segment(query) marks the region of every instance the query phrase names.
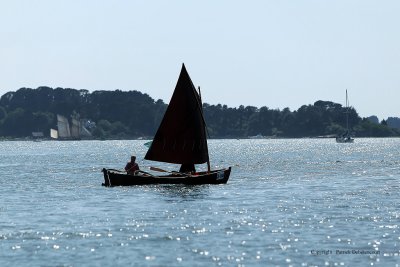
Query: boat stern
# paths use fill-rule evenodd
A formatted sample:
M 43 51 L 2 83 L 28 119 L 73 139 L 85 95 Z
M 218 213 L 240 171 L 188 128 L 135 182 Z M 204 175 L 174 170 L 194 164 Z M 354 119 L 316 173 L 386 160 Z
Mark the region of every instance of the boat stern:
M 104 183 L 102 183 L 102 186 L 111 186 L 111 184 L 109 176 L 109 171 L 106 169 L 104 168 L 100 171 L 103 172 L 104 179 Z

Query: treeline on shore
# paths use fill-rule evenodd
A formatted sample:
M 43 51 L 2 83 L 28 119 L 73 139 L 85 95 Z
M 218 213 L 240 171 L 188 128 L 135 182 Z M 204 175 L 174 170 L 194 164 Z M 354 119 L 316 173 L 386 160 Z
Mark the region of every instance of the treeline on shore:
M 9 92 L 0 97 L 0 137 L 17 138 L 31 136 L 33 132 L 43 132 L 45 136 L 49 136 L 50 128 L 56 129 L 57 121 L 57 113 L 68 118 L 77 114 L 82 118 L 95 122 L 96 127 L 91 130 L 93 138 L 112 139 L 128 139 L 142 137 L 152 138 L 162 118 L 167 106 L 162 100 L 154 100 L 149 95 L 136 91 L 95 91 L 91 93 L 87 90 L 83 90 L 43 87 L 35 89 L 22 88 L 14 92 Z M 340 104 L 320 100 L 311 105 L 304 105 L 294 112 L 287 108 L 282 110 L 265 107 L 241 106 L 237 108 L 231 108 L 221 104 L 215 105 L 203 104 L 205 118 L 210 138 L 244 138 L 257 135 L 286 138 L 329 136 L 340 135 L 346 130 L 346 112 L 348 112 L 348 118 L 352 133 L 358 137 L 381 137 L 400 136 L 400 129 L 389 126 L 387 120 L 376 122 L 370 118 L 361 118 L 353 107 L 347 109 Z M 397 122 L 398 118 L 388 118 Z

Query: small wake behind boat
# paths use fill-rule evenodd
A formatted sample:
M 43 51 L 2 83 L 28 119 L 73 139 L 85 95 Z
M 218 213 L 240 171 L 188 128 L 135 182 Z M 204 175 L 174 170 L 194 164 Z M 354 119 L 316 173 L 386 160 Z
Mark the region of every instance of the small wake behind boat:
M 102 171 L 104 175 L 104 186 L 146 185 L 151 184 L 187 184 L 191 185 L 206 184 L 220 184 L 227 183 L 231 171 L 231 167 L 215 170 L 211 170 L 208 150 L 206 125 L 204 118 L 200 90 L 197 92 L 183 64 L 173 95 L 159 127 L 144 159 L 155 161 L 182 165 L 181 170 L 186 169 L 183 167 L 192 166 L 207 163 L 207 171 L 197 172 L 189 168 L 191 171 L 170 172 L 164 175 L 156 175 L 143 171 L 137 171 L 133 174 L 129 174 L 118 170 L 104 168 Z

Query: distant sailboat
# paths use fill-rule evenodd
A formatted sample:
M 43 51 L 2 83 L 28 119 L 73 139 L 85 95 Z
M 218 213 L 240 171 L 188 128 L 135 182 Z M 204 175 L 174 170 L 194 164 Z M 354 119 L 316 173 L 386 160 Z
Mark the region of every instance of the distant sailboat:
M 155 184 L 222 184 L 227 182 L 231 171 L 231 167 L 223 169 L 211 170 L 208 149 L 206 127 L 200 94 L 200 90 L 197 92 L 190 78 L 184 65 L 182 65 L 181 72 L 172 97 L 160 125 L 144 159 L 155 161 L 178 164 L 182 164 L 180 171 L 169 172 L 158 168 L 149 168 L 153 170 L 168 173 L 168 174 L 160 176 L 141 171 L 132 174 L 110 169 L 103 169 L 105 183 L 102 185 L 109 186 L 134 185 Z M 207 163 L 208 171 L 198 172 L 194 171 L 194 164 L 203 164 Z
M 63 140 L 79 140 L 82 138 L 86 138 L 91 137 L 91 133 L 83 126 L 81 120 L 79 120 L 79 115 L 77 115 L 73 116 L 71 120 L 71 125 L 68 120 L 65 116 L 64 116 L 57 114 L 57 130 L 53 129 L 50 129 L 50 137 L 54 139 Z
M 346 132 L 344 133 L 340 136 L 336 137 L 336 142 L 341 143 L 352 143 L 354 142 L 354 138 L 351 135 L 349 127 L 349 117 L 348 119 L 349 111 L 349 105 L 347 89 L 346 90 L 346 127 Z

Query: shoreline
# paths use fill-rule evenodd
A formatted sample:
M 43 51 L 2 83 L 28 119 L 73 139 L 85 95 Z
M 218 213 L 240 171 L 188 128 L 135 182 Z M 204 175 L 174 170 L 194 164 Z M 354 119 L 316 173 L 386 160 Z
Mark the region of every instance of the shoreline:
M 130 138 L 122 139 L 118 138 L 92 139 L 54 139 L 48 138 L 36 139 L 27 137 L 23 138 L 0 138 L 0 142 L 5 141 L 19 141 L 38 142 L 47 141 L 45 142 L 52 141 L 66 141 L 64 142 L 79 141 L 150 141 L 153 139 L 147 138 Z M 335 139 L 337 136 L 318 136 L 316 137 L 275 137 L 253 138 L 249 137 L 245 138 L 237 137 L 232 137 L 212 138 L 208 138 L 208 140 L 255 140 L 253 141 L 262 140 L 273 140 L 296 139 Z M 400 138 L 400 136 L 396 136 L 376 137 L 370 136 L 368 137 L 356 137 L 356 139 L 365 139 L 374 138 L 378 139 L 391 138 Z

